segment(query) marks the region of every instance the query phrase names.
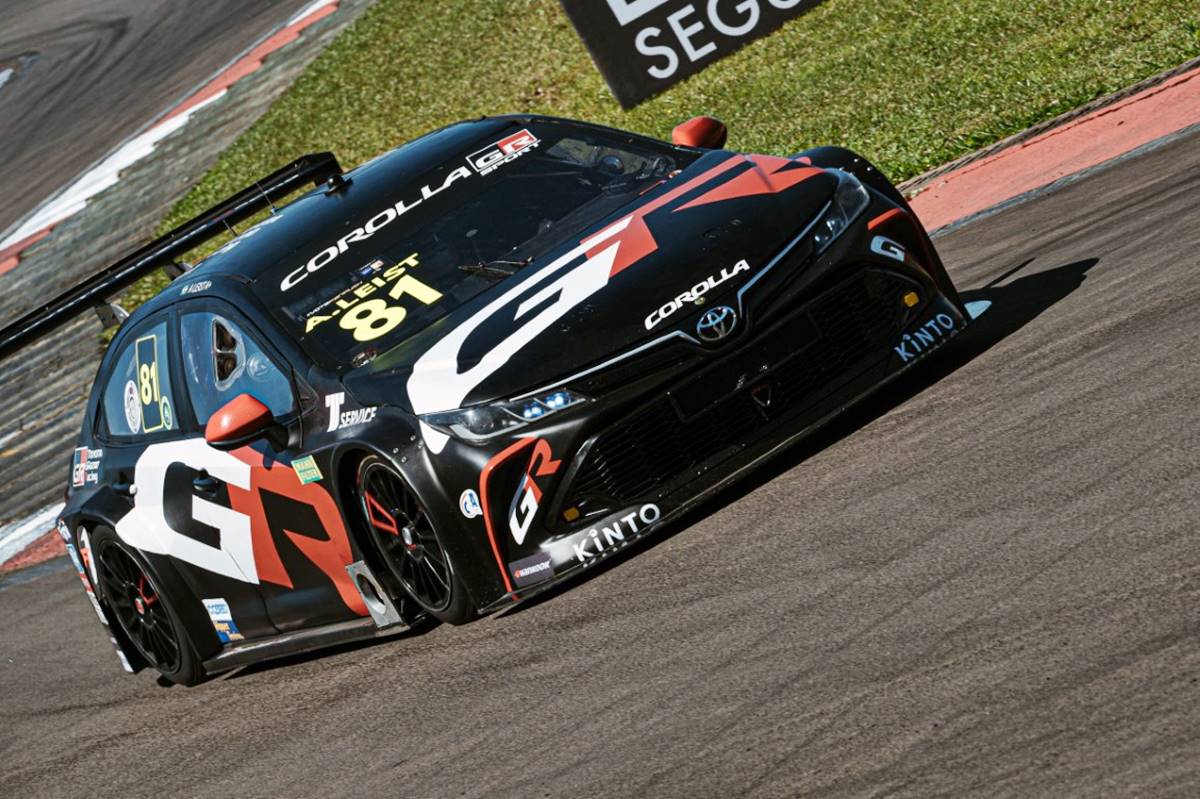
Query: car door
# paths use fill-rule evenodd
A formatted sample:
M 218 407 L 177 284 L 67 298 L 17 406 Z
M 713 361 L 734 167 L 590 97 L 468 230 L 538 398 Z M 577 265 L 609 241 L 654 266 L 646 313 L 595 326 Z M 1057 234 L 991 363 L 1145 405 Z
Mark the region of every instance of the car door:
M 179 324 L 182 383 L 197 435 L 196 452 L 188 462 L 196 471 L 197 488 L 207 503 L 219 507 L 206 509 L 232 538 L 224 564 L 227 575 L 256 584 L 272 622 L 280 631 L 366 616 L 366 608 L 345 569 L 355 558 L 341 514 L 316 459 L 289 446 L 266 438 L 227 453 L 206 445 L 202 433 L 209 419 L 234 398 L 248 393 L 268 407 L 281 426 L 294 425 L 298 410 L 291 368 L 233 306 L 210 298 L 181 304 Z

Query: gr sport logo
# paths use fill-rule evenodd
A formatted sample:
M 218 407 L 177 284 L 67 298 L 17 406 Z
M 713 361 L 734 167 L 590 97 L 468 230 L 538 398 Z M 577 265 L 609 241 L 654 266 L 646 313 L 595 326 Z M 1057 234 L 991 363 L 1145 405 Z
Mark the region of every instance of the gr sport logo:
M 516 133 L 512 134 L 489 146 L 470 155 L 468 161 L 472 168 L 481 175 L 486 175 L 494 171 L 501 166 L 512 161 L 537 147 L 540 142 L 529 130 L 524 129 Z
M 292 574 L 284 564 L 281 544 L 298 552 L 328 578 L 341 601 L 357 615 L 367 616 L 367 609 L 345 566 L 353 560 L 353 551 L 336 501 L 321 485 L 305 481 L 291 466 L 269 458 L 247 447 L 229 453 L 212 449 L 201 437 L 152 444 L 141 453 L 134 468 L 134 508 L 116 522 L 115 531 L 125 543 L 146 553 L 168 556 L 233 580 L 256 585 L 266 583 L 291 589 L 302 576 Z M 224 484 L 214 495 L 191 490 L 196 476 L 206 474 Z
M 518 545 L 522 544 L 539 509 L 543 493 L 542 489 L 535 478 L 552 476 L 558 471 L 561 461 L 553 459 L 551 447 L 545 440 L 540 439 L 534 444 L 528 465 L 510 505 L 509 514 L 509 527 L 514 540 Z
M 98 484 L 98 473 L 103 452 L 101 449 L 90 449 L 86 447 L 75 448 L 72 469 L 72 487 L 82 487 L 88 484 Z
M 904 247 L 896 242 L 884 236 L 876 236 L 871 243 L 871 250 L 875 253 L 903 263 L 906 257 L 906 252 Z

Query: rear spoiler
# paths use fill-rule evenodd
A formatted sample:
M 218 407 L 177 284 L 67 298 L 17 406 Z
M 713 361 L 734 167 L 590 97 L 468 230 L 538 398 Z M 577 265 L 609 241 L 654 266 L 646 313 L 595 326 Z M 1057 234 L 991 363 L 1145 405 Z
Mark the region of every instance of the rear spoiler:
M 274 209 L 274 201 L 283 199 L 310 182 L 318 186 L 342 171 L 332 153 L 324 152 L 304 156 L 258 181 L 198 216 L 139 249 L 46 303 L 40 305 L 0 331 L 0 360 L 29 345 L 88 310 L 96 308 L 106 325 L 119 323 L 124 317 L 109 305 L 109 298 L 160 268 L 175 278 L 187 270 L 177 262 L 181 255 L 228 231 L 233 232 L 232 226 L 268 208 Z

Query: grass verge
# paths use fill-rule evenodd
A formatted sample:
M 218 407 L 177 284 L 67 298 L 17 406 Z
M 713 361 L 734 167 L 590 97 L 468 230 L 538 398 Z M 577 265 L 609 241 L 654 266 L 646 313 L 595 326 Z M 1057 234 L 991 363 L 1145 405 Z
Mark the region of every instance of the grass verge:
M 819 144 L 840 144 L 864 152 L 897 182 L 1173 66 L 1200 54 L 1200 9 L 1193 0 L 847 0 L 832 0 L 630 112 L 619 109 L 556 0 L 483 0 L 436 2 L 429 0 L 381 0 L 309 67 L 278 103 L 239 140 L 169 214 L 162 227 L 167 230 L 301 153 L 329 149 L 348 167 L 450 121 L 493 113 L 538 112 L 596 121 L 665 138 L 676 123 L 701 112 L 717 116 L 729 124 L 733 149 L 782 154 Z M 166 281 L 155 276 L 132 289 L 126 303 L 135 305 L 157 292 Z

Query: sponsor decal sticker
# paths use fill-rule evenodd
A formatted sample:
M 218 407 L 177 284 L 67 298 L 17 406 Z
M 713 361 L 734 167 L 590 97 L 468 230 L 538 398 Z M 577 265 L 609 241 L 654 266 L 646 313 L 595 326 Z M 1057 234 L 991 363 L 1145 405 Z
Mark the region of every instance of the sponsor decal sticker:
M 292 466 L 297 476 L 299 477 L 301 484 L 309 484 L 322 480 L 323 476 L 317 465 L 313 456 L 309 455 L 292 461 Z
M 124 387 L 124 408 L 127 424 L 131 433 L 136 434 L 141 431 L 141 406 L 137 384 L 133 380 L 129 380 Z
M 325 302 L 308 314 L 305 321 L 305 334 L 311 333 L 326 322 L 336 319 L 341 329 L 351 332 L 356 341 L 367 342 L 383 336 L 404 322 L 408 311 L 404 304 L 390 304 L 384 296 L 394 301 L 406 297 L 426 305 L 434 304 L 443 297 L 441 293 L 406 271 L 419 265 L 419 255 L 415 253 L 379 274 L 384 263 L 379 259 L 358 269 L 359 276 L 366 278 Z
M 539 509 L 543 493 L 535 477 L 548 477 L 556 473 L 561 465 L 561 461 L 553 459 L 551 447 L 546 440 L 538 440 L 533 448 L 527 468 L 510 505 L 509 514 L 509 527 L 514 540 L 518 545 L 522 544 Z
M 74 545 L 68 541 L 66 547 L 70 559 L 80 579 L 88 599 L 101 623 L 107 626 L 108 624 L 91 584 L 88 579 L 83 562 Z
M 905 334 L 898 345 L 894 345 L 894 351 L 901 359 L 901 364 L 908 364 L 941 345 L 956 332 L 956 320 L 948 314 L 940 313 L 917 328 L 910 334 Z
M 571 556 L 579 563 L 586 563 L 601 555 L 621 546 L 659 521 L 662 515 L 660 508 L 655 504 L 649 503 L 624 515 L 611 517 L 590 529 L 574 535 L 556 543 L 557 547 L 568 548 Z
M 162 394 L 157 358 L 158 346 L 156 334 L 150 334 L 136 339 L 135 348 L 141 427 L 145 434 L 174 427 L 172 410 L 169 399 Z
M 72 473 L 72 487 L 82 487 L 86 485 L 93 485 L 98 483 L 98 474 L 103 454 L 103 449 L 92 449 L 85 446 L 74 450 Z
M 244 636 L 239 631 L 234 621 L 228 604 L 225 599 L 218 598 L 202 599 L 204 605 L 220 641 L 226 643 L 243 640 Z
M 460 510 L 465 517 L 469 519 L 473 519 L 482 515 L 482 507 L 478 495 L 474 489 L 466 489 L 460 494 L 459 503 Z
M 647 316 L 644 323 L 647 330 L 651 330 L 677 312 L 688 303 L 703 304 L 704 300 L 704 295 L 739 274 L 750 270 L 750 264 L 743 259 L 732 267 L 723 268 L 718 275 L 711 275 L 667 302 Z
M 89 534 L 86 529 L 81 529 L 79 533 L 79 546 L 80 556 L 87 569 L 93 584 L 98 584 L 97 566 L 95 560 L 92 556 L 92 551 Z
M 341 410 L 345 400 L 345 392 L 338 392 L 326 396 L 325 401 L 326 406 L 329 410 L 329 424 L 327 432 L 333 432 L 339 430 L 358 426 L 373 421 L 377 412 L 377 407 L 369 407 L 345 411 Z
M 402 199 L 392 206 L 386 207 L 371 218 L 362 226 L 352 230 L 338 240 L 313 256 L 304 264 L 296 268 L 285 277 L 280 285 L 280 291 L 286 292 L 301 282 L 309 275 L 318 271 L 349 251 L 351 244 L 368 240 L 381 230 L 395 221 L 409 211 L 447 189 L 459 180 L 471 177 L 472 171 L 465 165 L 451 171 L 440 186 L 423 186 L 418 197 L 410 197 L 406 200 Z
M 508 564 L 515 583 L 519 587 L 523 587 L 548 580 L 555 575 L 550 552 L 543 552 Z
M 180 293 L 183 296 L 202 292 L 212 287 L 212 282 L 208 280 L 204 280 L 189 284 L 181 288 Z
M 529 130 L 524 129 L 470 155 L 468 161 L 472 168 L 481 175 L 487 175 L 504 165 L 520 157 L 538 146 L 540 142 Z
M 906 251 L 904 247 L 898 243 L 884 236 L 876 236 L 871 243 L 871 250 L 875 253 L 892 259 L 902 263 L 905 261 Z

